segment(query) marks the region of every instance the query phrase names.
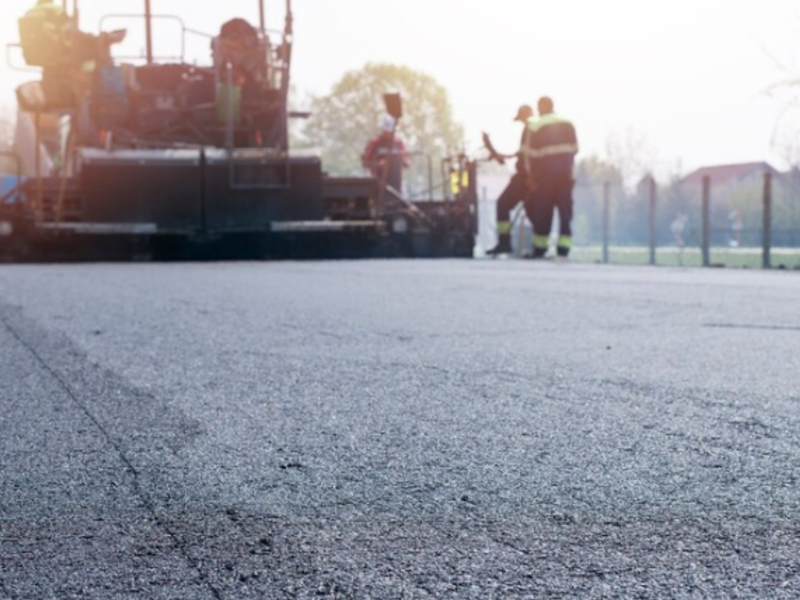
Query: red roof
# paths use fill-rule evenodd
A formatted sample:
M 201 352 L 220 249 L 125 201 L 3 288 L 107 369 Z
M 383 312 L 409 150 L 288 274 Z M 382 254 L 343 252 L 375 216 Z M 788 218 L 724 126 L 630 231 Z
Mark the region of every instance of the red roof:
M 759 176 L 768 171 L 776 175 L 781 174 L 767 162 L 752 162 L 747 163 L 724 165 L 702 167 L 686 176 L 683 180 L 684 185 L 698 186 L 702 185 L 703 177 L 709 176 L 712 185 L 723 185 L 740 182 L 748 178 L 755 176 Z

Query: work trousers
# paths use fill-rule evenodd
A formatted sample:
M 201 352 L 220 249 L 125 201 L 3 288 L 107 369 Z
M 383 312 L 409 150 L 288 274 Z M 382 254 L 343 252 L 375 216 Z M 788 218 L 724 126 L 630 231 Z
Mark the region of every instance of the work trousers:
M 506 235 L 511 233 L 511 213 L 520 203 L 524 203 L 527 212 L 529 209 L 529 204 L 528 200 L 530 193 L 526 181 L 526 175 L 517 172 L 511 179 L 509 183 L 499 198 L 497 204 L 497 224 L 498 232 L 502 235 Z M 529 218 L 532 213 L 528 212 Z
M 572 244 L 573 192 L 574 182 L 571 176 L 561 175 L 549 175 L 545 174 L 536 179 L 538 187 L 534 193 L 529 203 L 534 227 L 534 247 L 535 253 L 542 255 L 546 253 L 552 228 L 554 213 L 558 210 L 560 225 L 558 245 L 558 256 L 568 257 Z

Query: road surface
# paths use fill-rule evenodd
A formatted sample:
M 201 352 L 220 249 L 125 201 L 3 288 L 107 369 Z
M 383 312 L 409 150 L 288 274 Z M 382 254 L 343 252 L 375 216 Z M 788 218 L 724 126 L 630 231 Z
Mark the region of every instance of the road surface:
M 379 262 L 2 266 L 0 277 L 0 599 L 100 600 L 401 599 L 798 598 L 800 592 L 800 278 L 796 273 L 626 268 L 517 262 Z

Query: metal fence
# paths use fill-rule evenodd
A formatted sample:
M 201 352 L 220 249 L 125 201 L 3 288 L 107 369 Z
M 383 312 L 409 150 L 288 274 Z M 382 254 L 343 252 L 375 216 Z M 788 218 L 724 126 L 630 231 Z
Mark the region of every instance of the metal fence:
M 776 176 L 770 171 L 746 185 L 729 186 L 717 184 L 706 176 L 696 188 L 676 184 L 660 187 L 651 179 L 644 180 L 635 190 L 627 190 L 618 184 L 579 185 L 575 187 L 573 226 L 574 247 L 571 256 L 572 261 L 611 264 L 711 267 L 766 268 L 800 269 L 800 185 L 793 188 L 782 181 L 776 183 Z M 530 250 L 530 225 L 520 209 L 514 226 L 514 248 L 520 257 Z M 487 201 L 481 212 L 488 218 L 493 204 Z M 776 211 L 776 188 L 780 196 L 780 211 Z
M 729 187 L 720 186 L 717 190 L 710 177 L 704 177 L 699 188 L 675 186 L 660 189 L 653 179 L 646 180 L 633 192 L 627 192 L 620 187 L 609 184 L 597 186 L 578 186 L 575 195 L 575 243 L 574 260 L 613 263 L 711 267 L 782 268 L 800 268 L 800 211 L 794 209 L 777 220 L 775 210 L 775 174 L 767 171 L 760 180 L 748 186 L 739 186 L 734 194 Z M 782 185 L 782 207 L 799 208 L 800 201 L 787 185 Z M 734 203 L 731 198 L 732 194 L 739 196 Z

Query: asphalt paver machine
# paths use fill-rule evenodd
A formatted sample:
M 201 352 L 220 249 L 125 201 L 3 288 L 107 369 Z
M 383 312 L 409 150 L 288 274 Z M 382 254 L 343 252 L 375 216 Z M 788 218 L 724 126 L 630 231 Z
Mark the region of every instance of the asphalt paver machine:
M 290 112 L 288 103 L 293 47 L 292 0 L 286 0 L 285 25 L 279 32 L 266 29 L 264 0 L 258 0 L 259 26 L 234 18 L 210 36 L 189 28 L 180 17 L 152 13 L 150 0 L 144 0 L 144 14 L 125 16 L 145 25 L 146 51 L 138 60 L 113 60 L 107 50 L 119 32 L 86 37 L 98 55 L 76 59 L 74 42 L 66 49 L 47 39 L 24 18 L 20 20 L 20 43 L 9 47 L 9 56 L 21 52 L 26 66 L 40 69 L 41 79 L 17 88 L 20 113 L 17 140 L 18 162 L 27 164 L 17 185 L 0 198 L 0 254 L 8 259 L 73 257 L 116 258 L 117 254 L 161 258 L 291 257 L 296 258 L 390 257 L 472 257 L 477 221 L 476 164 L 463 156 L 446 159 L 442 172 L 447 184 L 443 199 L 410 202 L 374 177 L 328 178 L 318 157 L 290 149 L 289 119 L 304 117 Z M 177 21 L 183 37 L 207 37 L 210 59 L 207 65 L 192 64 L 183 57 L 159 59 L 154 48 L 153 23 L 158 18 Z M 63 0 L 65 12 L 77 29 L 78 0 Z

